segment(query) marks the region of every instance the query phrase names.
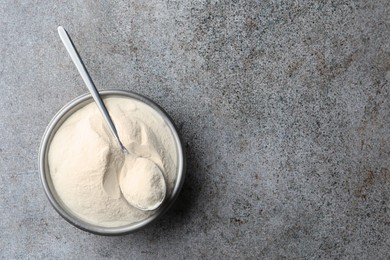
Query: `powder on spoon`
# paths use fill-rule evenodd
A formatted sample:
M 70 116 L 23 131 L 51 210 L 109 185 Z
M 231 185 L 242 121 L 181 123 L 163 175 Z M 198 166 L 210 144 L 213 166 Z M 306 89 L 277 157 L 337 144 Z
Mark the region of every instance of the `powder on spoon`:
M 148 210 L 152 210 L 157 208 L 165 198 L 166 186 L 164 179 L 160 177 L 161 175 L 161 171 L 158 166 L 148 159 L 144 158 L 137 158 L 134 162 L 130 164 L 130 169 L 127 167 L 123 167 L 124 171 L 123 177 L 121 178 L 120 185 L 123 195 L 129 203 L 141 209 Z

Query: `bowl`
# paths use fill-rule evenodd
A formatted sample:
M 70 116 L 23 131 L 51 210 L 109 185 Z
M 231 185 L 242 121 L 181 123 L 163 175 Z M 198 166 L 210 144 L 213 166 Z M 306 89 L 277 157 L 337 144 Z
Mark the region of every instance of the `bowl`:
M 50 122 L 46 129 L 42 139 L 39 151 L 39 165 L 40 175 L 44 190 L 50 202 L 56 211 L 66 220 L 78 228 L 91 233 L 102 235 L 121 235 L 130 233 L 142 229 L 156 220 L 164 214 L 172 205 L 178 196 L 183 184 L 185 176 L 185 156 L 183 146 L 177 130 L 172 120 L 166 112 L 158 105 L 146 97 L 128 91 L 120 90 L 106 90 L 100 92 L 102 98 L 115 96 L 124 97 L 140 101 L 152 108 L 162 117 L 164 121 L 171 131 L 174 138 L 178 156 L 178 160 L 177 175 L 173 189 L 169 197 L 167 197 L 163 203 L 154 213 L 144 220 L 134 223 L 118 227 L 108 227 L 95 225 L 87 222 L 81 219 L 74 214 L 63 204 L 56 191 L 52 182 L 48 162 L 48 151 L 52 140 L 56 132 L 65 120 L 77 110 L 94 101 L 90 94 L 85 94 L 76 98 L 64 106 L 54 117 Z

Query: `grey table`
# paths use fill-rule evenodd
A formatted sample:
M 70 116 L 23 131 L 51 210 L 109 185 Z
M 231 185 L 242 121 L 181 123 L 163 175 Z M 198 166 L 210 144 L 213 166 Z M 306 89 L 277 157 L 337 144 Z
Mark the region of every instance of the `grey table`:
M 3 0 L 0 4 L 0 247 L 0 258 L 72 258 L 187 259 L 191 258 L 220 259 L 230 258 L 267 259 L 384 259 L 389 258 L 390 230 L 389 206 L 390 184 L 390 48 L 389 1 L 238 1 L 67 1 L 19 1 Z M 160 221 L 140 232 L 123 237 L 101 237 L 78 230 L 62 219 L 52 208 L 45 196 L 40 182 L 37 164 L 37 155 L 41 137 L 48 122 L 63 105 L 87 91 L 56 33 L 57 25 L 63 25 L 70 33 L 99 89 L 126 89 L 148 96 L 167 110 L 179 127 L 188 153 L 188 177 L 177 203 Z

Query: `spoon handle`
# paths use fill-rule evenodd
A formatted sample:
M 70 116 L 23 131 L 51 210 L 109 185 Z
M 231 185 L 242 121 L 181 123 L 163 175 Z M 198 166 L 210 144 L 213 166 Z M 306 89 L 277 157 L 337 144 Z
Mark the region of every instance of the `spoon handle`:
M 126 150 L 120 140 L 118 133 L 114 124 L 108 112 L 106 107 L 103 102 L 89 74 L 78 53 L 68 34 L 62 26 L 58 26 L 58 31 L 59 35 L 71 58 L 78 70 L 87 87 L 99 109 L 110 129 L 112 133 L 119 143 L 122 149 L 122 150 Z

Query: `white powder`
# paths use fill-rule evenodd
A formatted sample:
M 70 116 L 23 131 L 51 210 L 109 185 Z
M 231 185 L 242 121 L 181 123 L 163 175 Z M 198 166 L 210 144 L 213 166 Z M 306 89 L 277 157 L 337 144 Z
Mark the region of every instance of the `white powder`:
M 125 156 L 103 120 L 102 116 L 94 103 L 89 104 L 77 111 L 66 120 L 57 131 L 51 143 L 49 150 L 49 165 L 51 177 L 55 190 L 65 206 L 76 215 L 87 222 L 97 225 L 109 227 L 114 227 L 128 224 L 143 220 L 155 212 L 153 211 L 142 211 L 130 205 L 127 201 L 137 203 L 137 207 L 152 207 L 159 204 L 164 198 L 165 190 L 167 198 L 171 193 L 176 179 L 178 161 L 175 140 L 170 129 L 159 114 L 148 106 L 139 101 L 133 99 L 117 97 L 111 97 L 103 99 L 115 124 L 119 135 L 130 155 Z M 164 178 L 156 178 L 161 172 Z
M 160 178 L 161 174 L 159 167 L 150 160 L 145 158 L 137 158 L 135 161 L 126 159 L 122 176 L 120 179 L 120 185 L 123 195 L 127 201 L 138 208 L 145 209 L 156 209 L 161 203 L 165 197 L 166 187 L 164 179 Z

